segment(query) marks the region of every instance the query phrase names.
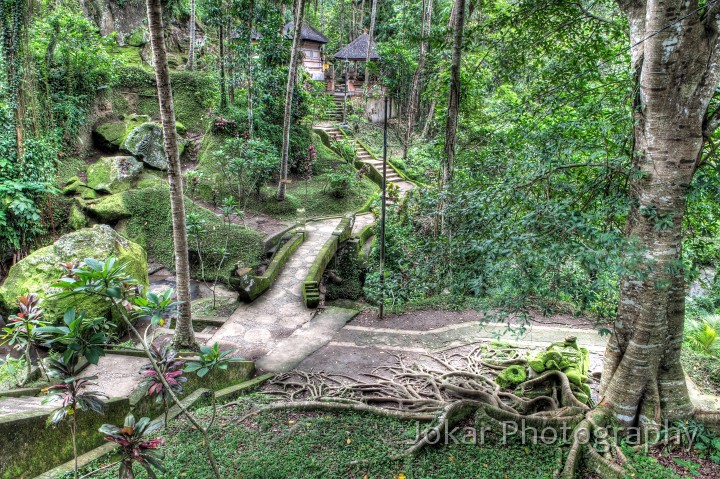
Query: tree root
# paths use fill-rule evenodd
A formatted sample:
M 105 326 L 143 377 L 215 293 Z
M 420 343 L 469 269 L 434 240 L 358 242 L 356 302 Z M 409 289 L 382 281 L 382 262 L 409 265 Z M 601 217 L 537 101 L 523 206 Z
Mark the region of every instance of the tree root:
M 474 417 L 475 429 L 491 430 L 504 435 L 525 434 L 531 428 L 544 434 L 549 429 L 554 430 L 556 438 L 571 445 L 568 459 L 558 476 L 568 479 L 573 478 L 581 459 L 606 479 L 624 478 L 624 456 L 619 448 L 604 431 L 611 415 L 603 409 L 592 410 L 575 397 L 568 377 L 560 371 L 550 371 L 523 383 L 514 391 L 503 390 L 493 380 L 499 366 L 505 367 L 508 362 L 486 363 L 477 352 L 466 356 L 428 356 L 433 364 L 406 364 L 398 355 L 396 364 L 381 367 L 359 379 L 316 372 L 295 371 L 278 376 L 266 385 L 266 392 L 284 397 L 287 401 L 269 404 L 247 414 L 240 421 L 268 411 L 284 410 L 357 411 L 395 419 L 429 422 L 428 426 L 413 445 L 390 459 L 399 460 L 416 454 L 425 447 L 450 438 L 457 426 Z M 508 361 L 518 365 L 522 358 L 510 357 Z M 362 460 L 351 463 L 355 465 L 367 462 Z M 537 397 L 524 397 L 529 392 Z
M 311 410 L 316 411 L 344 411 L 367 412 L 380 416 L 404 420 L 431 421 L 437 417 L 433 414 L 427 414 L 412 412 L 408 412 L 371 406 L 363 403 L 355 402 L 345 402 L 323 401 L 305 401 L 283 402 L 274 403 L 255 410 L 247 414 L 238 420 L 239 423 L 249 418 L 265 412 L 291 409 L 292 410 L 307 411 Z M 226 406 L 234 405 L 237 403 L 228 403 Z
M 720 411 L 710 411 L 706 410 L 696 409 L 693 414 L 694 419 L 719 434 L 720 434 Z

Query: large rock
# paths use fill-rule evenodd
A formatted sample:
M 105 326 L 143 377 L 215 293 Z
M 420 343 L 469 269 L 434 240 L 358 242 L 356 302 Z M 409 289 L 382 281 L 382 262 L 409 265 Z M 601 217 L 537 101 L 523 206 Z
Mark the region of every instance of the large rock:
M 89 166 L 87 170 L 87 185 L 96 190 L 106 191 L 112 193 L 119 193 L 132 188 L 134 182 L 140 175 L 144 165 L 132 156 L 117 156 L 115 157 L 102 157 L 95 163 Z
M 7 310 L 16 310 L 16 297 L 29 292 L 37 292 L 44 300 L 42 304 L 47 319 L 59 322 L 68 308 L 74 306 L 79 311 L 85 311 L 88 316 L 93 317 L 105 316 L 110 318 L 113 314 L 109 301 L 96 297 L 80 297 L 60 300 L 51 296 L 61 290 L 53 286 L 63 274 L 61 264 L 75 260 L 81 260 L 90 257 L 103 261 L 112 256 L 116 257 L 121 263 L 126 264 L 126 272 L 147 288 L 148 283 L 147 260 L 145 251 L 138 245 L 128 240 L 107 225 L 96 225 L 91 228 L 85 228 L 63 236 L 52 245 L 39 249 L 17 263 L 11 268 L 5 281 L 0 288 L 0 305 Z
M 88 211 L 101 222 L 107 224 L 114 224 L 123 219 L 131 217 L 131 214 L 125 203 L 125 195 L 121 193 L 100 198 L 94 201 L 87 202 L 86 209 Z
M 96 126 L 93 131 L 94 142 L 100 149 L 111 152 L 119 151 L 128 134 L 134 129 L 139 126 L 150 121 L 150 117 L 146 115 L 136 115 L 128 115 L 118 120 L 107 121 Z
M 149 122 L 141 125 L 129 132 L 124 141 L 121 150 L 130 154 L 141 160 L 148 165 L 154 168 L 162 170 L 167 170 L 168 166 L 168 160 L 165 152 L 162 127 L 158 124 Z M 176 127 L 178 135 L 183 135 L 186 131 L 185 127 L 181 123 L 177 122 Z M 178 154 L 182 155 L 185 145 L 184 141 L 178 141 Z

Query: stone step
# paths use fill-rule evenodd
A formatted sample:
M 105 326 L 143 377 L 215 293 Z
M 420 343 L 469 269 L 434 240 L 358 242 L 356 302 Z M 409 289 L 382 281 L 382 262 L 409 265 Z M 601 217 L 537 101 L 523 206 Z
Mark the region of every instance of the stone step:
M 43 410 L 52 410 L 58 407 L 60 404 L 59 402 L 44 404 L 42 404 L 44 397 L 38 397 L 22 396 L 20 397 L 12 397 L 0 398 L 0 416 L 6 416 L 11 414 Z

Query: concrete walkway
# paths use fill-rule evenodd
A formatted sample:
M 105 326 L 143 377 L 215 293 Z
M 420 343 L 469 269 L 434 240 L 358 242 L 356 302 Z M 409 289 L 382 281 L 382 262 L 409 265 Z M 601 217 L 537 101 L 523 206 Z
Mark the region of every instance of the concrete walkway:
M 311 353 L 330 341 L 335 332 L 341 329 L 357 312 L 340 308 L 328 308 L 321 312 L 305 308 L 300 287 L 322 246 L 331 238 L 333 232 L 340 222 L 339 218 L 306 223 L 307 238 L 284 266 L 275 282 L 267 292 L 250 304 L 242 304 L 219 329 L 207 340 L 207 344 L 220 343 L 222 349 L 236 349 L 236 355 L 248 359 L 255 360 L 258 368 L 270 372 L 277 372 L 290 370 Z

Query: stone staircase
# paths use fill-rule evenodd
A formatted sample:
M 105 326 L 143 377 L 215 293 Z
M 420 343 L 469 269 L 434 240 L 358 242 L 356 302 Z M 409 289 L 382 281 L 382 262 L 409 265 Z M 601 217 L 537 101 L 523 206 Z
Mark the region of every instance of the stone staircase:
M 326 117 L 328 121 L 336 122 L 340 123 L 343 119 L 343 111 L 344 95 L 335 93 L 332 96 L 333 101 L 331 106 L 326 112 Z
M 355 142 L 356 153 L 358 158 L 364 163 L 374 167 L 382 176 L 383 170 L 383 163 L 381 159 L 377 159 L 372 155 L 359 143 Z M 413 186 L 401 177 L 388 163 L 386 173 L 386 182 L 396 184 L 403 193 Z M 327 133 L 331 140 L 342 140 L 344 136 L 337 126 L 319 126 L 318 128 L 323 130 Z

